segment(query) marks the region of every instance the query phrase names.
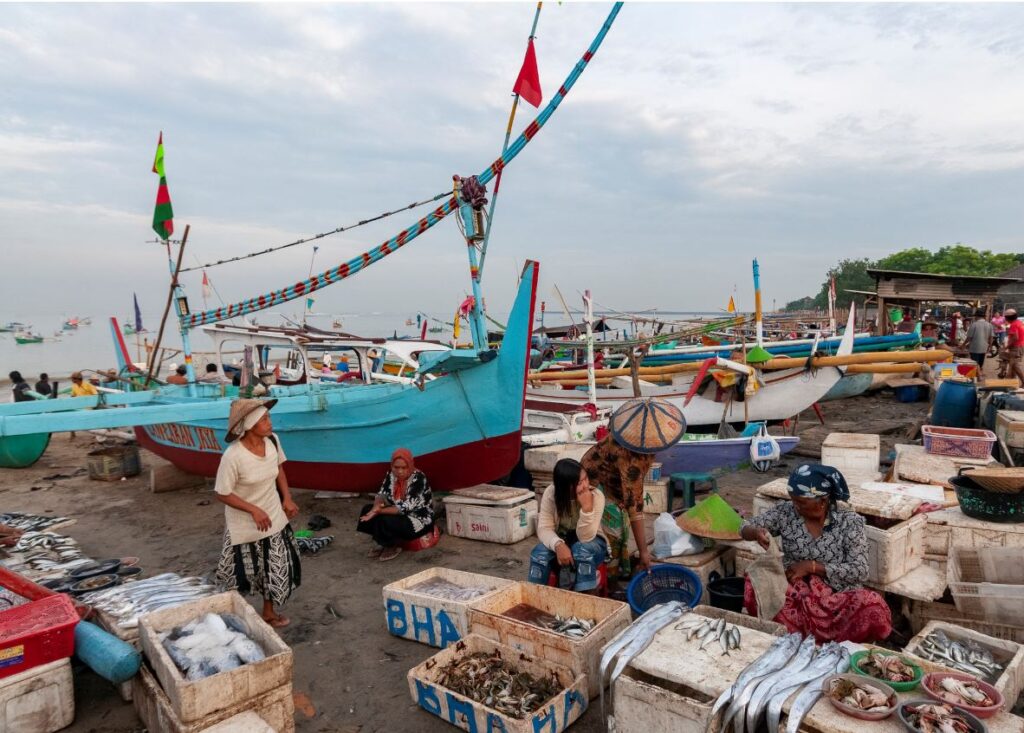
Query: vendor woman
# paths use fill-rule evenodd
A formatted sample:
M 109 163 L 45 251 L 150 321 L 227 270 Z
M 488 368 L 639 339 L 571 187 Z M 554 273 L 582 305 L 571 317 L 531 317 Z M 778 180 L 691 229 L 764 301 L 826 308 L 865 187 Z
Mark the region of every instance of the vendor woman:
M 597 568 L 607 557 L 608 543 L 601 530 L 601 521 L 605 506 L 604 494 L 591 489 L 587 473 L 578 461 L 571 459 L 560 459 L 553 469 L 553 483 L 543 494 L 537 520 L 537 536 L 540 542 L 531 553 L 529 580 L 534 583 L 547 584 L 550 571 L 556 567 L 575 569 L 574 590 L 578 592 L 593 592 L 598 586 Z
M 226 528 L 223 549 L 217 572 L 217 583 L 227 590 L 237 589 L 242 594 L 257 594 L 263 597 L 262 617 L 273 627 L 285 627 L 290 621 L 274 609 L 284 604 L 301 581 L 301 569 L 297 545 L 289 521 L 298 513 L 282 466 L 286 459 L 277 436 L 273 434 L 269 411 L 278 400 L 236 399 L 231 404 L 226 439 L 229 444 L 220 461 L 215 486 L 218 498 L 225 506 Z
M 784 604 L 773 620 L 785 625 L 790 632 L 813 635 L 819 642 L 834 641 L 868 642 L 885 639 L 892 631 L 891 611 L 880 594 L 862 587 L 868 576 L 868 550 L 864 518 L 855 512 L 839 508 L 837 502 L 850 500 L 846 480 L 836 468 L 818 464 L 801 465 L 791 473 L 788 482 L 790 499 L 757 516 L 741 527 L 742 539 L 756 541 L 765 549 L 769 549 L 771 536 L 780 537 L 787 582 Z M 754 587 L 747 578 L 744 603 L 749 613 L 758 615 Z
M 584 455 L 581 463 L 588 476 L 590 485 L 602 492 L 606 500 L 600 528 L 609 543 L 609 576 L 628 577 L 631 573 L 631 558 L 629 548 L 630 529 L 633 534 L 639 555 L 638 567 L 649 568 L 652 563 L 644 526 L 644 481 L 655 460 L 655 454 L 675 444 L 685 431 L 685 421 L 680 410 L 664 400 L 647 398 L 632 400 L 617 408 L 609 420 L 609 433 Z
M 415 468 L 412 454 L 408 449 L 398 448 L 391 456 L 390 467 L 372 504 L 363 507 L 357 526 L 357 531 L 372 535 L 375 544 L 368 553 L 368 557 L 386 561 L 392 560 L 402 552 L 402 544 L 433 531 L 434 525 L 432 491 L 424 473 Z

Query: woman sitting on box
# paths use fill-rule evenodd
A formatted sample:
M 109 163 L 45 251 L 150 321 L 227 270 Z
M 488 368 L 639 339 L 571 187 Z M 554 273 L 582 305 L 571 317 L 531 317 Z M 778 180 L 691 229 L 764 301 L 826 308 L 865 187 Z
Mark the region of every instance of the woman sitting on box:
M 597 569 L 608 557 L 608 542 L 601 529 L 601 522 L 605 507 L 605 498 L 602 492 L 592 490 L 587 473 L 578 461 L 571 459 L 560 459 L 553 469 L 553 484 L 544 491 L 537 520 L 537 535 L 540 542 L 531 552 L 529 582 L 547 584 L 550 571 L 557 568 L 568 571 L 575 568 L 575 581 L 572 588 L 578 592 L 591 592 L 596 590 L 598 585 Z
M 844 641 L 861 642 L 885 639 L 892 631 L 891 612 L 880 593 L 860 587 L 868 578 L 868 549 L 864 518 L 855 512 L 839 508 L 836 502 L 849 500 L 849 490 L 842 474 L 834 467 L 808 463 L 794 470 L 788 480 L 790 501 L 783 502 L 745 523 L 741 529 L 742 539 L 757 541 L 764 549 L 769 549 L 771 536 L 780 537 L 787 586 L 783 605 L 774 618 L 791 632 L 813 635 L 819 641 Z M 744 604 L 750 614 L 757 616 L 755 588 L 747 576 Z
M 356 530 L 372 536 L 376 544 L 368 553 L 368 557 L 388 561 L 398 556 L 402 550 L 401 545 L 433 531 L 434 525 L 432 491 L 425 475 L 415 468 L 411 451 L 400 447 L 391 456 L 391 466 L 372 504 L 364 505 Z

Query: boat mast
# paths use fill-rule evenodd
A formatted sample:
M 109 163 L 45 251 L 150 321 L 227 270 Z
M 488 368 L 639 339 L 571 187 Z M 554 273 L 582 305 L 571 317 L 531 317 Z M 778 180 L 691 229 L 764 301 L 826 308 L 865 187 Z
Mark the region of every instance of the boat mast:
M 763 343 L 763 327 L 762 304 L 759 271 L 759 265 L 756 257 L 753 261 L 753 276 L 755 295 L 755 323 L 756 345 L 760 347 Z
M 587 375 L 588 397 L 590 403 L 597 407 L 597 398 L 594 359 L 593 311 L 591 294 L 589 289 L 584 292 L 584 320 L 586 334 L 587 354 Z
M 490 234 L 503 171 L 499 171 L 496 177 L 493 196 L 487 214 L 487 228 L 481 248 L 479 266 L 481 279 L 486 257 Z M 515 93 L 502 149 L 502 156 L 507 152 L 510 142 L 511 135 L 520 97 L 519 93 Z M 528 44 L 536 38 L 536 31 L 543 2 L 538 2 L 533 20 L 530 34 L 528 38 Z

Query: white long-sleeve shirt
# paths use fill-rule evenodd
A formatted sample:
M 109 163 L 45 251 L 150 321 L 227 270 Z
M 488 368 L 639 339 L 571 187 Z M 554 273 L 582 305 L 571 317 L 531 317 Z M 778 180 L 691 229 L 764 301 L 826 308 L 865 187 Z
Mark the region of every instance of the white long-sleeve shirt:
M 537 537 L 548 549 L 555 551 L 558 544 L 564 542 L 557 533 L 558 527 L 558 517 L 555 499 L 555 487 L 551 484 L 543 493 L 537 521 Z M 578 540 L 582 542 L 589 542 L 594 540 L 598 535 L 606 538 L 601 528 L 601 521 L 605 506 L 605 498 L 603 493 L 599 491 L 593 491 L 593 506 L 590 512 L 579 511 L 579 519 L 575 528 Z

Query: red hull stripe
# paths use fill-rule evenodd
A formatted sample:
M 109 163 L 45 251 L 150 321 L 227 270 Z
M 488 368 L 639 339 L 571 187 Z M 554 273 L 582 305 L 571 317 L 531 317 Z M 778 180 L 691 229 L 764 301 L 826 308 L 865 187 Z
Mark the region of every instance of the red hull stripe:
M 475 442 L 416 457 L 416 466 L 425 473 L 435 490 L 452 490 L 489 482 L 508 474 L 519 460 L 521 447 L 519 431 L 499 437 Z M 284 464 L 289 484 L 297 488 L 331 491 L 377 492 L 389 466 L 387 462 L 359 463 L 302 462 L 291 460 Z M 135 433 L 140 445 L 167 460 L 185 472 L 208 477 L 215 477 L 221 455 L 157 443 L 140 427 L 135 427 Z

